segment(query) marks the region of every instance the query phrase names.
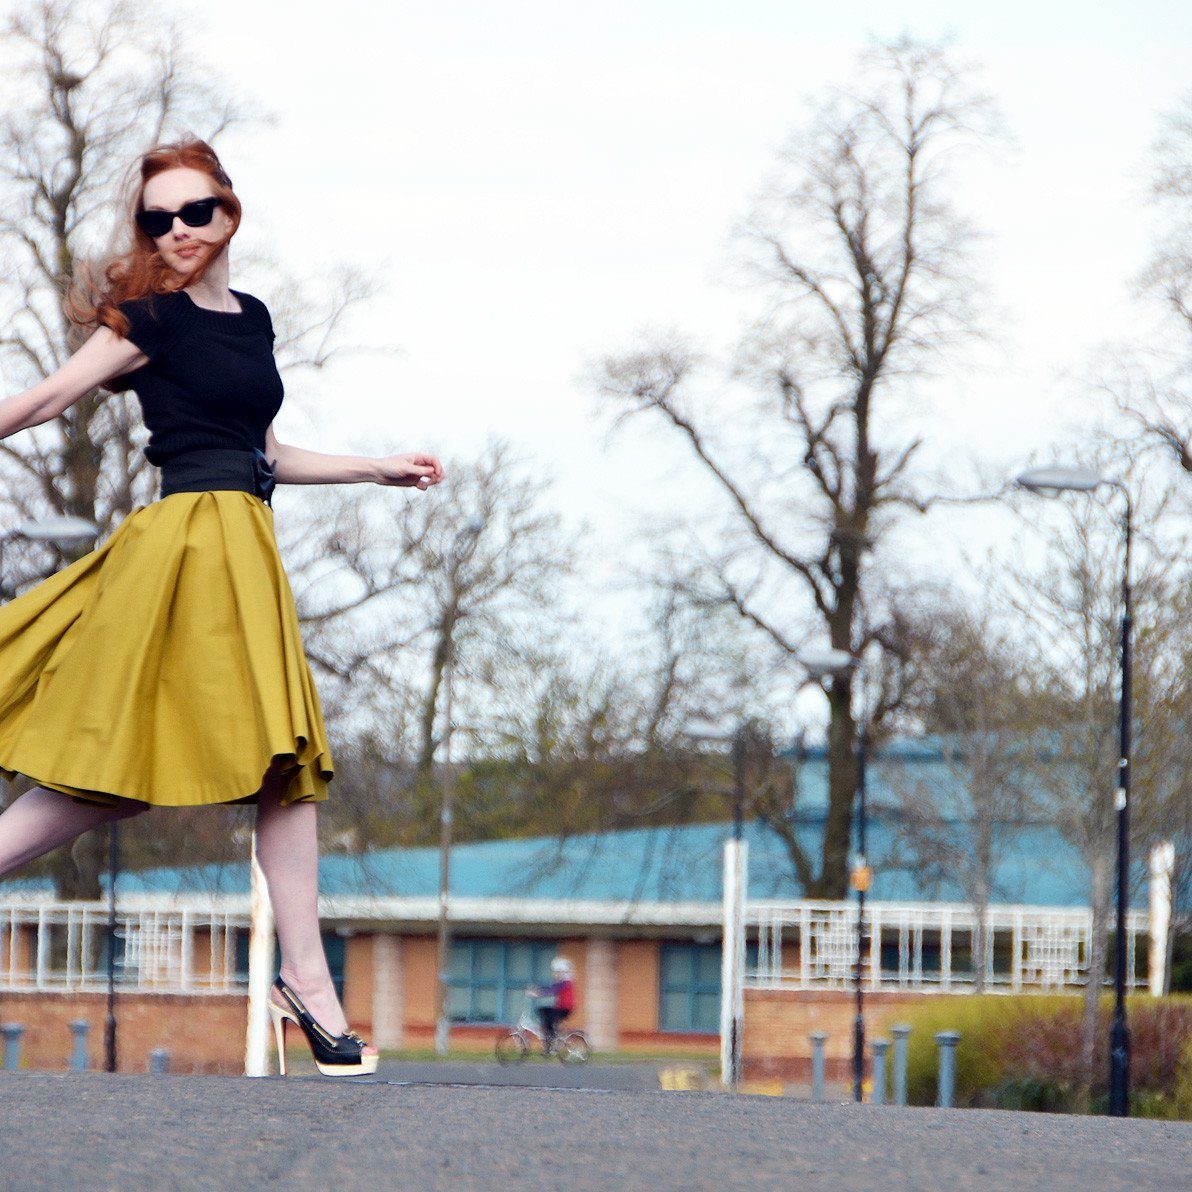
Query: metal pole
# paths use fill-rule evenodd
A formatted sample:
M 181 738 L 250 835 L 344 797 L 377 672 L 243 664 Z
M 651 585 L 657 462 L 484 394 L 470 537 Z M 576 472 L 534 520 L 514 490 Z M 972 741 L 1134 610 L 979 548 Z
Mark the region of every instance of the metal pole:
M 107 977 L 107 1010 L 105 1024 L 105 1071 L 111 1073 L 117 1072 L 117 1031 L 115 978 L 116 924 L 116 887 L 120 861 L 119 834 L 119 820 L 114 820 L 109 825 L 109 895 Z
M 912 1030 L 911 1026 L 904 1024 L 892 1026 L 891 1033 L 894 1037 L 893 1094 L 893 1104 L 905 1107 L 907 1101 L 907 1086 L 908 1038 Z
M 1172 884 L 1175 856 L 1174 842 L 1168 840 L 1152 846 L 1149 859 L 1149 965 L 1148 982 L 1150 994 L 1161 997 L 1167 992 L 1170 969 L 1168 961 L 1169 943 L 1171 935 Z
M 886 1086 L 887 1056 L 890 1046 L 890 1040 L 882 1038 L 875 1038 L 872 1043 L 873 1057 L 873 1081 L 872 1104 L 877 1105 L 886 1105 Z
M 744 905 L 748 862 L 747 846 L 743 839 L 744 799 L 745 728 L 742 724 L 735 733 L 732 742 L 732 755 L 734 775 L 734 812 L 732 838 L 725 842 L 722 901 L 723 906 L 721 1000 L 721 1084 L 736 1090 L 742 1077 L 743 1027 L 743 989 L 745 938 Z
M 449 913 L 450 871 L 453 819 L 453 785 L 451 765 L 453 641 L 451 626 L 448 631 L 445 666 L 445 721 L 443 747 L 443 767 L 440 839 L 439 913 L 437 950 L 438 978 L 436 986 L 436 1016 L 435 1049 L 440 1056 L 448 1053 L 450 1041 L 450 1027 L 448 977 L 450 964 L 451 928 Z
M 71 1072 L 85 1072 L 88 1067 L 88 1061 L 87 1040 L 90 1024 L 89 1020 L 77 1019 L 69 1022 L 69 1028 L 72 1034 L 72 1047 L 69 1065 Z
M 3 1037 L 3 1068 L 7 1071 L 19 1070 L 20 1064 L 21 1039 L 25 1029 L 24 1025 L 20 1023 L 11 1022 L 0 1025 L 0 1033 Z
M 742 1077 L 743 983 L 745 936 L 744 913 L 744 895 L 747 854 L 743 836 L 744 804 L 745 726 L 740 725 L 732 738 L 732 759 L 734 779 L 734 807 L 732 837 L 725 845 L 723 904 L 721 1040 L 721 1084 L 736 1089 Z
M 250 858 L 250 926 L 248 968 L 248 1010 L 245 1047 L 245 1076 L 255 1078 L 267 1076 L 270 1026 L 268 1012 L 270 989 L 275 975 L 274 918 L 266 879 L 257 858 L 256 831 L 251 835 Z
M 956 1047 L 961 1038 L 960 1033 L 953 1031 L 944 1031 L 934 1034 L 939 1050 L 939 1062 L 937 1092 L 937 1107 L 953 1108 L 955 1089 L 955 1077 Z
M 825 1065 L 824 1044 L 828 1037 L 827 1033 L 817 1031 L 808 1035 L 812 1045 L 812 1099 L 816 1102 L 822 1102 L 825 1098 Z
M 863 979 L 865 894 L 869 884 L 869 874 L 866 858 L 866 805 L 868 746 L 868 726 L 863 722 L 858 739 L 857 772 L 858 806 L 857 827 L 857 856 L 854 868 L 854 883 L 858 895 L 857 950 L 855 980 L 856 1010 L 853 1041 L 854 1101 L 860 1103 L 863 1099 L 864 1053 L 865 1043 Z
M 1132 687 L 1132 614 L 1131 561 L 1133 530 L 1133 505 L 1129 490 L 1120 485 L 1126 501 L 1124 526 L 1125 551 L 1122 593 L 1120 705 L 1119 710 L 1119 781 L 1115 799 L 1117 814 L 1117 909 L 1115 960 L 1115 1007 L 1110 1036 L 1110 1083 L 1109 1112 L 1111 1116 L 1128 1117 L 1130 1042 L 1125 1006 L 1129 856 L 1129 817 Z
M 742 724 L 733 736 L 732 749 L 734 780 L 734 802 L 733 839 L 739 843 L 743 837 L 745 782 L 744 774 L 746 742 L 745 738 L 746 730 Z

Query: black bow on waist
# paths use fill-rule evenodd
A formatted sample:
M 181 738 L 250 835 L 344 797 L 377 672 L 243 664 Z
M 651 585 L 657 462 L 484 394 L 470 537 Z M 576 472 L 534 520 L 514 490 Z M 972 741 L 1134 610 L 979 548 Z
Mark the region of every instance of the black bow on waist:
M 254 447 L 252 460 L 254 480 L 258 496 L 271 507 L 271 496 L 276 485 L 275 470 L 276 460 L 270 462 L 263 451 Z

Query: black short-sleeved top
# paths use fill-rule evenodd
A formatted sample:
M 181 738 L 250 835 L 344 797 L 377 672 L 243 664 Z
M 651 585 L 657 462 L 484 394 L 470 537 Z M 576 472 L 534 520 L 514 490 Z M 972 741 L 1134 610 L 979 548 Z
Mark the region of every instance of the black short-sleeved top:
M 149 359 L 149 363 L 104 383 L 111 392 L 134 390 L 138 398 L 150 439 L 143 452 L 150 463 L 158 466 L 173 455 L 197 448 L 222 447 L 265 448 L 264 433 L 281 407 L 284 389 L 273 355 L 274 330 L 266 305 L 251 294 L 231 290 L 242 306 L 240 313 L 218 312 L 198 306 L 185 291 L 152 295 L 118 304 L 130 321 L 129 338 Z

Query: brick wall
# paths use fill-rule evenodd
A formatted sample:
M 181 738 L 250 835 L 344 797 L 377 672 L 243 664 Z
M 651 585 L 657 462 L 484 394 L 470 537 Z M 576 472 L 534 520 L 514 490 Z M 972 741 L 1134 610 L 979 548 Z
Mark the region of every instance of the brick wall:
M 418 1047 L 433 1043 L 435 1027 L 435 991 L 437 979 L 437 938 L 432 935 L 411 935 L 402 938 L 401 947 L 403 1019 L 405 1043 L 409 1046 Z
M 185 996 L 127 993 L 116 997 L 118 1070 L 129 1072 L 146 1072 L 150 1051 L 161 1046 L 169 1049 L 171 1072 L 243 1074 L 247 1004 L 244 994 Z M 107 1007 L 106 994 L 58 994 L 30 992 L 0 994 L 0 1021 L 21 1023 L 26 1027 L 21 1044 L 22 1068 L 64 1071 L 68 1066 L 73 1038 L 68 1024 L 75 1018 L 89 1021 L 88 1047 L 90 1068 L 104 1068 L 104 1035 Z
M 825 1076 L 830 1080 L 846 1080 L 851 1074 L 855 1002 L 854 993 L 841 990 L 746 990 L 743 1048 L 743 1073 L 747 1079 L 774 1078 L 808 1080 L 811 1067 L 811 1043 L 808 1036 L 814 1031 L 825 1031 Z M 864 1000 L 866 1039 L 888 1035 L 889 1027 L 900 1022 L 907 1009 L 930 997 L 949 996 L 903 992 L 865 992 Z
M 343 1008 L 350 1026 L 371 1041 L 373 1036 L 373 990 L 374 986 L 373 967 L 373 934 L 356 934 L 345 939 Z
M 655 940 L 623 940 L 617 946 L 616 970 L 618 994 L 618 1036 L 625 1044 L 644 1034 L 657 1034 L 659 1019 L 659 943 Z

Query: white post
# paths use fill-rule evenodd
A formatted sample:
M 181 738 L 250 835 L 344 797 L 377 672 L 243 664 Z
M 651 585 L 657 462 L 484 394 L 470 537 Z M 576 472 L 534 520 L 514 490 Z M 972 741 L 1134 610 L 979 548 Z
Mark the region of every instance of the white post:
M 594 1051 L 611 1051 L 616 1049 L 618 1041 L 618 1018 L 617 1011 L 618 989 L 616 965 L 616 941 L 593 937 L 588 941 L 584 977 L 584 1010 L 585 1024 L 590 1044 Z
M 1150 936 L 1149 959 L 1149 992 L 1155 996 L 1162 996 L 1167 990 L 1167 962 L 1172 903 L 1172 878 L 1174 869 L 1175 853 L 1173 841 L 1165 841 L 1152 848 L 1149 860 L 1149 932 Z
M 722 1085 L 735 1088 L 741 1077 L 744 1009 L 743 992 L 745 952 L 745 898 L 747 886 L 747 843 L 729 838 L 724 847 L 722 959 L 720 1032 Z
M 257 860 L 256 849 L 256 831 L 252 835 L 250 868 L 251 872 L 251 897 L 249 955 L 249 990 L 245 1061 L 245 1076 L 260 1077 L 268 1074 L 268 1052 L 270 1023 L 267 1006 L 274 971 L 274 921 L 265 878 Z
M 378 1048 L 400 1049 L 404 1042 L 404 996 L 403 949 L 401 936 L 381 931 L 373 937 L 373 1017 L 372 1021 L 373 1041 Z

